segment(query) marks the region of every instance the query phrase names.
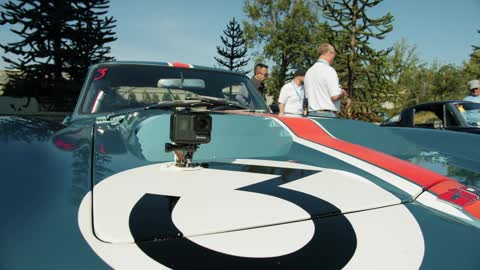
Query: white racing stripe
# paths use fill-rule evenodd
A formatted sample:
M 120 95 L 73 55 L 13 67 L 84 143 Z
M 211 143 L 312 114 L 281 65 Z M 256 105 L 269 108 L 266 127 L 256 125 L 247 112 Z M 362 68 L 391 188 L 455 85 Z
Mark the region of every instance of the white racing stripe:
M 400 205 L 369 211 L 358 212 L 345 215 L 354 227 L 357 240 L 357 248 L 353 257 L 343 269 L 419 269 L 422 263 L 425 251 L 425 245 L 423 235 L 420 227 L 412 213 L 403 205 Z
M 92 224 L 93 224 L 92 201 L 92 192 L 88 192 L 81 202 L 78 212 L 78 223 L 81 234 L 92 249 L 97 255 L 111 267 L 114 269 L 143 269 L 147 270 L 152 269 L 170 269 L 160 264 L 148 256 L 135 244 L 113 244 L 101 241 L 94 235 Z

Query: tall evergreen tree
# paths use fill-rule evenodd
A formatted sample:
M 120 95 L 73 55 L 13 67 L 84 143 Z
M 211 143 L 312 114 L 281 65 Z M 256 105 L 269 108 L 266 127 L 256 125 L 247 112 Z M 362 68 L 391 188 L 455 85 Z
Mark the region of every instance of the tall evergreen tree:
M 41 101 L 48 97 L 54 97 L 57 108 L 66 102 L 74 102 L 78 94 L 87 69 L 89 65 L 100 61 L 113 60 L 107 56 L 111 49 L 104 44 L 115 40 L 113 29 L 115 21 L 112 17 L 105 17 L 108 7 L 109 0 L 19 0 L 17 1 L 9 1 L 1 5 L 2 9 L 0 21 L 0 25 L 12 25 L 11 31 L 19 36 L 19 41 L 6 44 L 0 44 L 6 54 L 15 55 L 16 60 L 3 55 L 4 61 L 9 64 L 8 68 L 16 72 L 9 72 L 9 82 L 6 86 L 6 94 L 15 95 L 25 95 L 38 97 Z
M 471 46 L 475 49 L 473 50 L 476 51 L 480 50 L 480 46 L 473 45 Z M 480 35 L 480 30 L 478 30 L 477 31 Z
M 473 51 L 468 61 L 464 65 L 464 71 L 466 75 L 467 80 L 480 79 L 480 46 L 472 45 L 473 49 Z M 480 30 L 476 31 L 480 34 Z
M 309 1 L 301 0 L 274 0 L 270 1 L 258 0 L 250 1 L 246 0 L 244 8 L 247 15 L 248 20 L 244 22 L 244 27 L 246 36 L 249 41 L 251 46 L 255 44 L 262 46 L 261 57 L 274 62 L 269 80 L 266 82 L 269 93 L 274 96 L 274 100 L 278 96 L 280 89 L 288 78 L 293 69 L 309 67 L 318 57 L 316 53 L 316 49 L 320 35 L 325 34 L 323 27 L 318 22 L 316 11 L 311 5 Z
M 223 32 L 225 36 L 221 36 L 221 40 L 224 45 L 223 47 L 217 45 L 217 53 L 222 57 L 214 57 L 218 64 L 225 67 L 230 70 L 242 73 L 247 73 L 241 68 L 248 64 L 250 58 L 246 58 L 247 51 L 246 42 L 243 31 L 239 23 L 234 18 L 227 24 L 227 28 Z
M 348 46 L 342 48 L 347 54 L 347 82 L 349 91 L 351 96 L 355 97 L 355 77 L 360 71 L 359 66 L 373 62 L 378 65 L 384 61 L 383 56 L 384 58 L 391 49 L 376 51 L 370 47 L 369 42 L 370 38 L 383 39 L 387 33 L 393 30 L 393 16 L 389 13 L 379 18 L 372 18 L 368 16 L 367 12 L 372 8 L 384 1 L 382 0 L 314 0 L 323 10 L 324 17 L 333 22 L 332 28 L 347 33 L 348 41 Z
M 113 17 L 106 16 L 109 6 L 108 7 L 109 0 L 78 0 L 73 3 L 76 9 L 74 18 L 70 24 L 72 37 L 70 43 L 70 47 L 73 51 L 74 55 L 68 59 L 68 72 L 73 79 L 81 83 L 85 78 L 88 67 L 93 64 L 106 61 L 113 61 L 115 57 L 109 56 L 112 47 L 105 45 L 118 39 L 114 35 L 115 21 Z

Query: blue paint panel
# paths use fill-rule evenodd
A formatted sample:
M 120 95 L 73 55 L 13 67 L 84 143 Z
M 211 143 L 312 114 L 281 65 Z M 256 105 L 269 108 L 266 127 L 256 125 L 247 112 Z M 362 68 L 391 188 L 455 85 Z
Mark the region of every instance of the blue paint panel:
M 405 158 L 417 155 L 421 150 L 417 145 L 392 132 L 390 129 L 384 128 L 370 123 L 345 119 L 318 119 L 312 119 L 319 123 L 335 137 L 339 139 L 363 146 L 401 158 Z
M 421 269 L 480 269 L 480 260 L 478 244 L 480 241 L 480 233 L 478 228 L 464 223 L 451 217 L 416 203 L 405 204 L 415 217 L 421 228 L 425 242 L 425 254 Z
M 170 113 L 165 113 L 147 118 L 153 112 L 146 112 L 134 120 L 129 120 L 119 125 L 104 124 L 98 125 L 95 134 L 95 179 L 97 183 L 107 177 L 124 170 L 155 163 L 173 161 L 173 152 L 165 153 L 165 143 L 171 143 L 169 135 L 170 129 Z M 286 130 L 270 118 L 256 117 L 241 115 L 212 114 L 213 122 L 212 139 L 210 143 L 201 146 L 194 156 L 194 162 L 201 162 L 242 158 L 247 159 L 266 159 L 288 155 L 292 142 L 292 138 Z M 106 154 L 99 153 L 101 143 Z M 133 134 L 129 133 L 130 129 L 136 130 Z M 103 131 L 98 133 L 98 127 Z M 107 147 L 110 144 L 113 148 Z
M 210 144 L 201 145 L 199 150 L 195 154 L 195 160 L 200 161 L 204 160 L 209 161 L 219 159 L 250 158 L 258 158 L 282 155 L 287 153 L 292 141 L 291 136 L 277 123 L 270 118 L 256 117 L 240 115 L 232 115 L 212 114 L 213 125 L 211 140 Z M 165 143 L 171 143 L 169 138 L 170 124 L 170 115 L 166 114 L 148 119 L 141 123 L 136 134 L 142 150 L 142 155 L 149 161 L 173 161 L 173 153 L 165 153 Z
M 83 144 L 78 144 L 74 151 L 64 151 L 55 146 L 51 138 L 65 130 L 58 130 L 59 126 L 45 124 L 41 121 L 32 120 L 25 122 L 10 122 L 0 121 L 0 128 L 4 135 L 0 139 L 0 154 L 2 193 L 0 200 L 0 211 L 4 217 L 0 223 L 0 269 L 108 269 L 107 265 L 93 252 L 83 238 L 79 230 L 77 213 L 80 201 L 91 188 L 90 165 L 91 150 L 89 137 L 83 137 Z M 90 135 L 91 128 L 78 129 L 77 136 Z M 3 139 L 16 132 L 20 132 L 21 136 L 10 137 L 8 141 Z M 22 124 L 21 127 L 9 124 Z

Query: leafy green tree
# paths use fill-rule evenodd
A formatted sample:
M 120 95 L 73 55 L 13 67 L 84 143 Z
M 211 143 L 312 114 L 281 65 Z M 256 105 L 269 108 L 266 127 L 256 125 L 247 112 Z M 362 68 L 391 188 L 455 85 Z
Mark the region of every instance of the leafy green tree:
M 109 0 L 68 0 L 56 1 L 34 0 L 20 0 L 16 1 L 9 1 L 1 5 L 0 25 L 10 25 L 14 26 L 11 31 L 18 36 L 19 41 L 0 45 L 6 54 L 13 55 L 17 58 L 3 56 L 4 61 L 9 64 L 8 68 L 16 72 L 9 72 L 9 82 L 6 86 L 6 95 L 24 95 L 35 96 L 42 101 L 42 97 L 55 98 L 55 103 L 59 106 L 69 101 L 73 104 L 80 89 L 89 64 L 113 59 L 107 56 L 111 49 L 104 45 L 116 39 L 112 30 L 115 22 L 112 17 L 105 17 L 108 7 Z
M 434 70 L 433 85 L 434 91 L 433 96 L 433 100 L 446 100 L 461 99 L 468 93 L 467 91 L 466 80 L 462 68 L 457 66 L 451 65 L 443 65 Z
M 392 52 L 388 57 L 389 68 L 391 72 L 388 84 L 393 96 L 389 109 L 393 115 L 398 112 L 406 106 L 405 104 L 412 105 L 416 103 L 415 101 L 409 102 L 416 99 L 418 87 L 416 79 L 412 79 L 422 67 L 424 65 L 420 65 L 416 50 L 416 46 L 409 46 L 404 38 L 402 40 L 394 44 Z
M 399 83 L 398 88 L 401 94 L 397 102 L 398 106 L 396 107 L 400 110 L 405 107 L 406 107 L 420 103 L 430 101 L 434 91 L 433 82 L 434 72 L 425 65 L 418 65 L 405 70 L 402 72 Z
M 480 49 L 477 49 L 471 54 L 469 60 L 464 65 L 464 72 L 467 79 L 467 80 L 480 79 Z
M 224 45 L 223 47 L 217 46 L 217 53 L 222 57 L 214 57 L 214 58 L 220 66 L 223 66 L 230 70 L 246 74 L 246 72 L 241 68 L 245 66 L 249 63 L 250 58 L 246 58 L 247 50 L 246 42 L 243 31 L 239 23 L 233 18 L 229 23 L 226 28 L 223 32 L 225 36 L 221 36 L 221 40 Z
M 277 98 L 281 87 L 289 77 L 289 73 L 294 69 L 302 67 L 305 68 L 311 65 L 318 57 L 316 50 L 319 35 L 318 31 L 320 27 L 319 25 L 316 11 L 309 1 L 301 0 L 273 0 L 269 1 L 261 0 L 246 1 L 244 7 L 247 19 L 244 23 L 244 29 L 247 40 L 250 41 L 250 46 L 257 45 L 261 46 L 260 55 L 260 59 L 271 61 L 275 64 L 271 69 L 270 76 L 266 83 L 269 94 Z M 325 31 L 320 30 L 320 34 Z

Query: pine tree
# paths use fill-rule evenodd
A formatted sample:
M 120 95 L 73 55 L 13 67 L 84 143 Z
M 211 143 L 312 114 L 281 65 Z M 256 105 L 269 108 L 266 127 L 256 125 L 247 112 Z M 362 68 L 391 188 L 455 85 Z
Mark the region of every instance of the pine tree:
M 472 46 L 474 50 L 475 51 L 476 51 L 480 50 L 480 46 L 472 45 Z M 477 31 L 480 35 L 480 30 L 478 30 Z
M 108 61 L 113 61 L 114 57 L 108 56 L 112 50 L 106 44 L 117 40 L 113 31 L 116 21 L 111 17 L 106 17 L 109 0 L 80 0 L 75 4 L 76 8 L 75 17 L 71 24 L 72 32 L 72 37 L 70 46 L 73 50 L 73 55 L 69 56 L 68 71 L 73 80 L 83 82 L 89 66 L 96 63 Z
M 9 82 L 6 86 L 6 94 L 36 96 L 40 102 L 54 98 L 55 107 L 65 109 L 65 101 L 70 109 L 78 94 L 89 65 L 97 62 L 112 60 L 112 58 L 105 55 L 111 51 L 104 44 L 115 40 L 113 29 L 115 22 L 112 17 L 103 17 L 107 11 L 109 0 L 19 0 L 17 1 L 9 1 L 1 5 L 2 9 L 0 21 L 0 25 L 11 25 L 17 28 L 9 29 L 19 37 L 19 41 L 6 44 L 0 44 L 6 54 L 15 55 L 16 60 L 3 55 L 4 61 L 9 64 L 8 68 L 15 71 L 9 73 Z
M 466 80 L 480 79 L 480 46 L 472 45 L 473 49 L 473 51 L 470 56 L 469 60 L 464 65 L 464 71 L 466 75 Z M 476 31 L 480 34 L 480 30 Z
M 348 40 L 344 40 L 348 46 L 339 49 L 343 52 L 347 53 L 347 82 L 350 95 L 355 96 L 355 77 L 359 70 L 359 63 L 367 61 L 374 62 L 378 64 L 382 62 L 380 59 L 388 54 L 391 49 L 376 51 L 369 46 L 370 38 L 383 39 L 385 35 L 393 30 L 393 16 L 389 13 L 379 18 L 374 19 L 368 16 L 367 12 L 372 8 L 384 1 L 382 0 L 344 0 L 340 1 L 334 0 L 314 0 L 321 7 L 326 18 L 334 23 L 333 29 L 340 31 L 345 32 Z
M 247 73 L 241 68 L 247 65 L 250 59 L 246 57 L 247 51 L 246 42 L 243 31 L 237 21 L 233 18 L 227 25 L 227 28 L 223 32 L 225 36 L 221 36 L 221 40 L 224 46 L 223 47 L 217 46 L 217 53 L 222 57 L 214 57 L 218 64 L 225 67 L 230 70 L 242 73 Z
M 392 89 L 388 89 L 390 76 L 395 75 L 389 68 L 388 55 L 392 49 L 376 50 L 370 47 L 370 38 L 383 39 L 385 35 L 393 30 L 393 16 L 389 13 L 378 18 L 372 18 L 368 14 L 371 9 L 384 1 L 382 0 L 314 0 L 322 10 L 325 18 L 332 23 L 330 33 L 338 38 L 332 44 L 336 47 L 338 57 L 343 69 L 339 75 L 344 87 L 350 92 L 346 103 L 346 107 L 342 112 L 342 116 L 366 119 L 362 115 L 372 115 L 373 111 L 380 109 L 381 102 L 392 100 L 395 95 L 391 94 Z

